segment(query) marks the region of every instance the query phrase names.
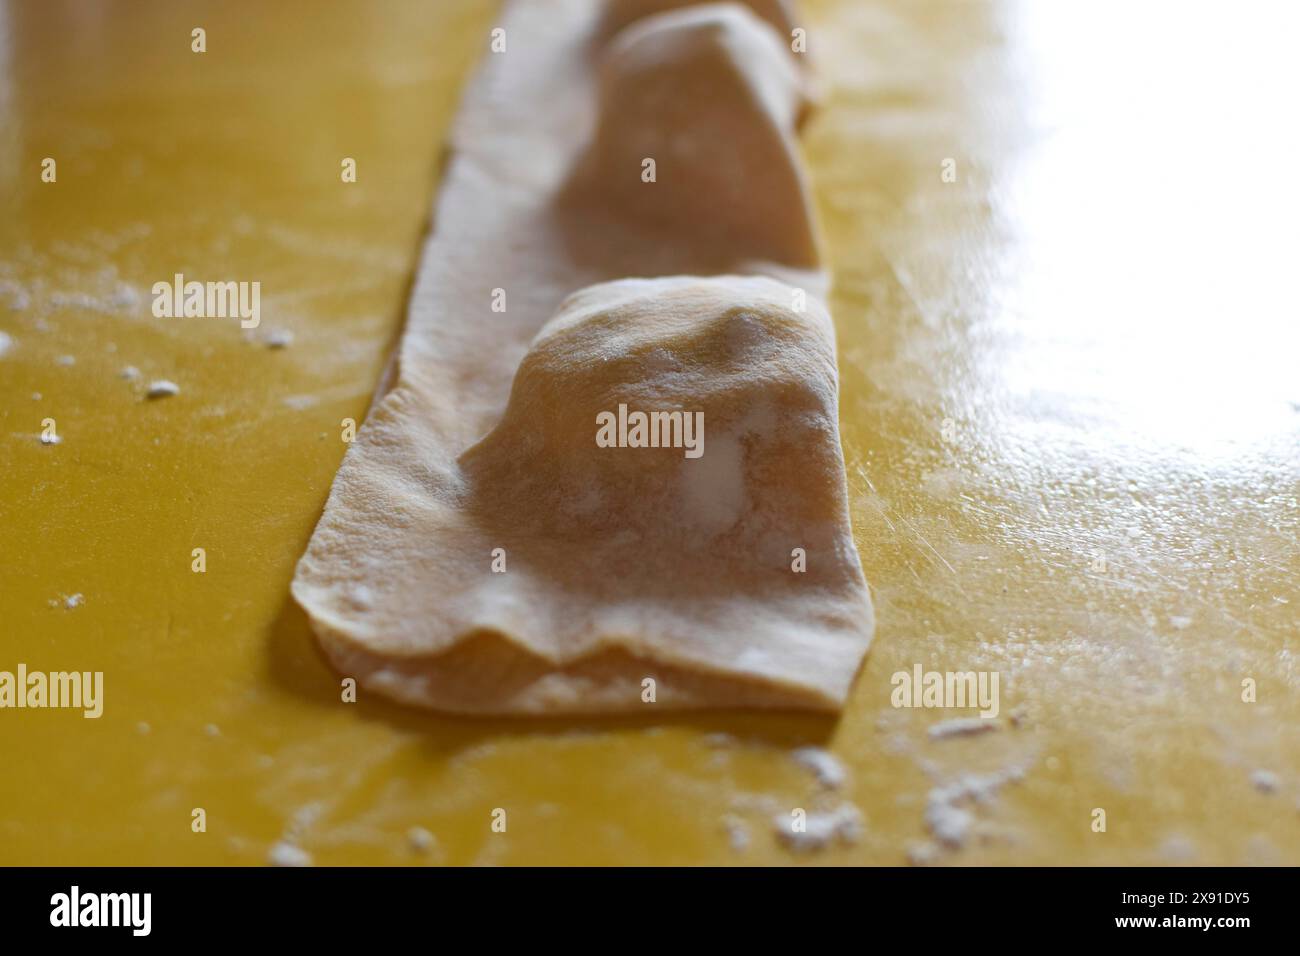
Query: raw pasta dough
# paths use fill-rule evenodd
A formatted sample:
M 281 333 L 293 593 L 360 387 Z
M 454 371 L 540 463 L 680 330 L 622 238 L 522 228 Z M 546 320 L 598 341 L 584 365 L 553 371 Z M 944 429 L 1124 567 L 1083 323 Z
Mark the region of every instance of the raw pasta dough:
M 647 707 L 649 678 L 657 707 L 841 707 L 872 634 L 872 608 L 850 531 L 838 431 L 835 354 L 806 188 L 793 131 L 805 99 L 800 70 L 774 28 L 737 3 L 702 5 L 636 19 L 611 36 L 601 5 L 585 0 L 515 4 L 506 20 L 507 53 L 489 56 L 466 97 L 432 235 L 425 248 L 398 360 L 343 465 L 292 586 L 332 664 L 364 687 L 408 703 L 463 713 L 629 712 Z M 702 455 L 691 457 L 686 436 L 665 428 L 659 448 L 597 442 L 599 415 L 629 411 L 702 414 Z M 657 159 L 654 182 L 642 179 L 646 157 Z

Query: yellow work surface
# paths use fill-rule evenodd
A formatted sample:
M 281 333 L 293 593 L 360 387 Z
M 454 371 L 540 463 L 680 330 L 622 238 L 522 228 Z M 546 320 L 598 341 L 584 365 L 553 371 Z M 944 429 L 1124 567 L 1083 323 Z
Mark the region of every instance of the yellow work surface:
M 1300 208 L 1294 92 L 1300 85 L 1293 5 L 829 0 L 806 4 L 804 26 L 822 101 L 804 136 L 831 265 L 842 374 L 842 422 L 855 532 L 879 615 L 876 639 L 842 718 L 744 713 L 566 721 L 456 719 L 342 696 L 287 588 L 344 452 L 340 421 L 362 417 L 399 329 L 449 127 L 465 77 L 488 48 L 492 3 L 10 2 L 0 9 L 0 669 L 103 671 L 103 717 L 61 709 L 0 709 L 0 863 L 263 863 L 280 840 L 324 863 L 1300 863 L 1300 555 L 1300 321 L 1294 289 Z M 998 672 L 1001 710 L 987 733 L 933 737 L 932 725 L 974 712 L 891 707 L 892 674 L 922 670 Z M 244 332 L 235 319 L 155 319 L 150 287 L 175 276 L 261 282 L 261 326 Z M 776 836 L 782 819 L 849 803 L 862 813 L 861 833 L 818 852 L 794 854 Z M 848 774 L 826 793 L 789 752 L 808 743 L 829 748 Z M 166 379 L 180 393 L 148 400 L 150 383 Z M 437 838 L 425 853 L 411 846 L 414 826 Z M 206 29 L 206 53 L 191 51 L 193 28 Z M 358 182 L 340 181 L 350 156 Z M 939 840 L 956 818 L 963 836 Z

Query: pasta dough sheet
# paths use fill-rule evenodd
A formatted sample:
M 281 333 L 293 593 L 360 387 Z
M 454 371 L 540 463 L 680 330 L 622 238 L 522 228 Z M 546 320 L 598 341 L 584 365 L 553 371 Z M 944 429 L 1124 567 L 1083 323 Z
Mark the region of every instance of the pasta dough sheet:
M 710 707 L 840 708 L 872 636 L 872 607 L 850 530 L 838 426 L 834 337 L 795 129 L 808 104 L 804 73 L 775 24 L 788 14 L 781 3 L 699 5 L 559 0 L 512 5 L 504 24 L 505 52 L 489 54 L 467 93 L 398 356 L 338 475 L 292 586 L 333 666 L 365 687 L 403 702 L 461 713 L 587 713 Z

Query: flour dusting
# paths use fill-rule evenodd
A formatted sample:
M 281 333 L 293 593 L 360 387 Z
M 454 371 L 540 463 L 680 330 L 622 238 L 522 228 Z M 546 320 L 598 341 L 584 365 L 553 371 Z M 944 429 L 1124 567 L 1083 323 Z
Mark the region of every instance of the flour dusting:
M 304 867 L 311 866 L 313 862 L 310 853 L 291 843 L 282 840 L 273 844 L 268 853 L 268 863 L 273 866 L 282 867 Z
M 723 818 L 723 826 L 727 834 L 731 849 L 735 852 L 744 852 L 750 844 L 750 838 L 748 827 L 738 816 L 728 815 Z
M 1017 766 L 1003 771 L 985 774 L 966 773 L 946 784 L 932 788 L 927 797 L 924 817 L 926 828 L 940 845 L 951 850 L 960 848 L 965 845 L 976 824 L 974 805 L 990 803 L 999 790 L 1006 785 L 1023 779 L 1024 771 Z
M 1278 779 L 1276 775 L 1269 770 L 1260 769 L 1253 772 L 1250 776 L 1251 785 L 1258 791 L 1262 793 L 1274 793 L 1278 788 Z
M 780 839 L 787 847 L 797 852 L 820 851 L 835 843 L 846 846 L 856 844 L 861 836 L 863 826 L 861 813 L 854 804 L 844 803 L 833 810 L 824 812 L 808 812 L 803 822 L 803 830 L 796 829 L 796 819 L 792 814 L 778 815 L 773 819 L 773 824 Z
M 995 730 L 1000 726 L 989 718 L 972 717 L 970 718 L 955 718 L 937 723 L 929 728 L 929 735 L 931 739 L 938 740 L 961 736 L 971 736 Z
M 813 773 L 820 785 L 832 789 L 840 787 L 846 781 L 847 773 L 842 763 L 832 754 L 824 749 L 812 746 L 805 746 L 794 750 L 791 755 L 795 762 Z
M 407 841 L 412 851 L 421 854 L 427 854 L 435 848 L 437 842 L 435 836 L 428 830 L 419 826 L 413 826 L 407 832 Z

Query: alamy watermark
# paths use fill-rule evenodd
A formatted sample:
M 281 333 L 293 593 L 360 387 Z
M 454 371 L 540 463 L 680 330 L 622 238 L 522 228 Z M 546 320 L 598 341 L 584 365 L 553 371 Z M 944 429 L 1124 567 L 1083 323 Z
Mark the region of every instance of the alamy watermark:
M 151 893 L 82 893 L 78 885 L 73 885 L 68 893 L 56 893 L 51 898 L 50 925 L 56 927 L 130 927 L 134 936 L 148 936 L 151 931 Z
M 1000 672 L 979 671 L 945 672 L 924 670 L 918 662 L 912 671 L 896 671 L 891 678 L 891 704 L 896 708 L 979 708 L 981 718 L 996 718 L 1000 710 Z
M 704 450 L 704 415 L 703 411 L 689 412 L 679 411 L 663 412 L 628 411 L 627 405 L 620 403 L 617 412 L 603 411 L 596 415 L 596 445 L 602 448 L 683 448 L 686 459 L 700 458 Z
M 16 672 L 0 671 L 0 708 L 59 708 L 82 709 L 84 718 L 98 719 L 103 713 L 103 672 L 56 672 L 28 671 L 25 663 L 18 663 Z
M 153 295 L 152 314 L 158 318 L 200 317 L 205 318 L 239 318 L 241 327 L 245 329 L 257 328 L 260 323 L 260 281 L 235 281 L 213 282 L 185 281 L 183 274 L 176 273 L 172 282 L 162 281 L 154 283 L 151 289 Z

